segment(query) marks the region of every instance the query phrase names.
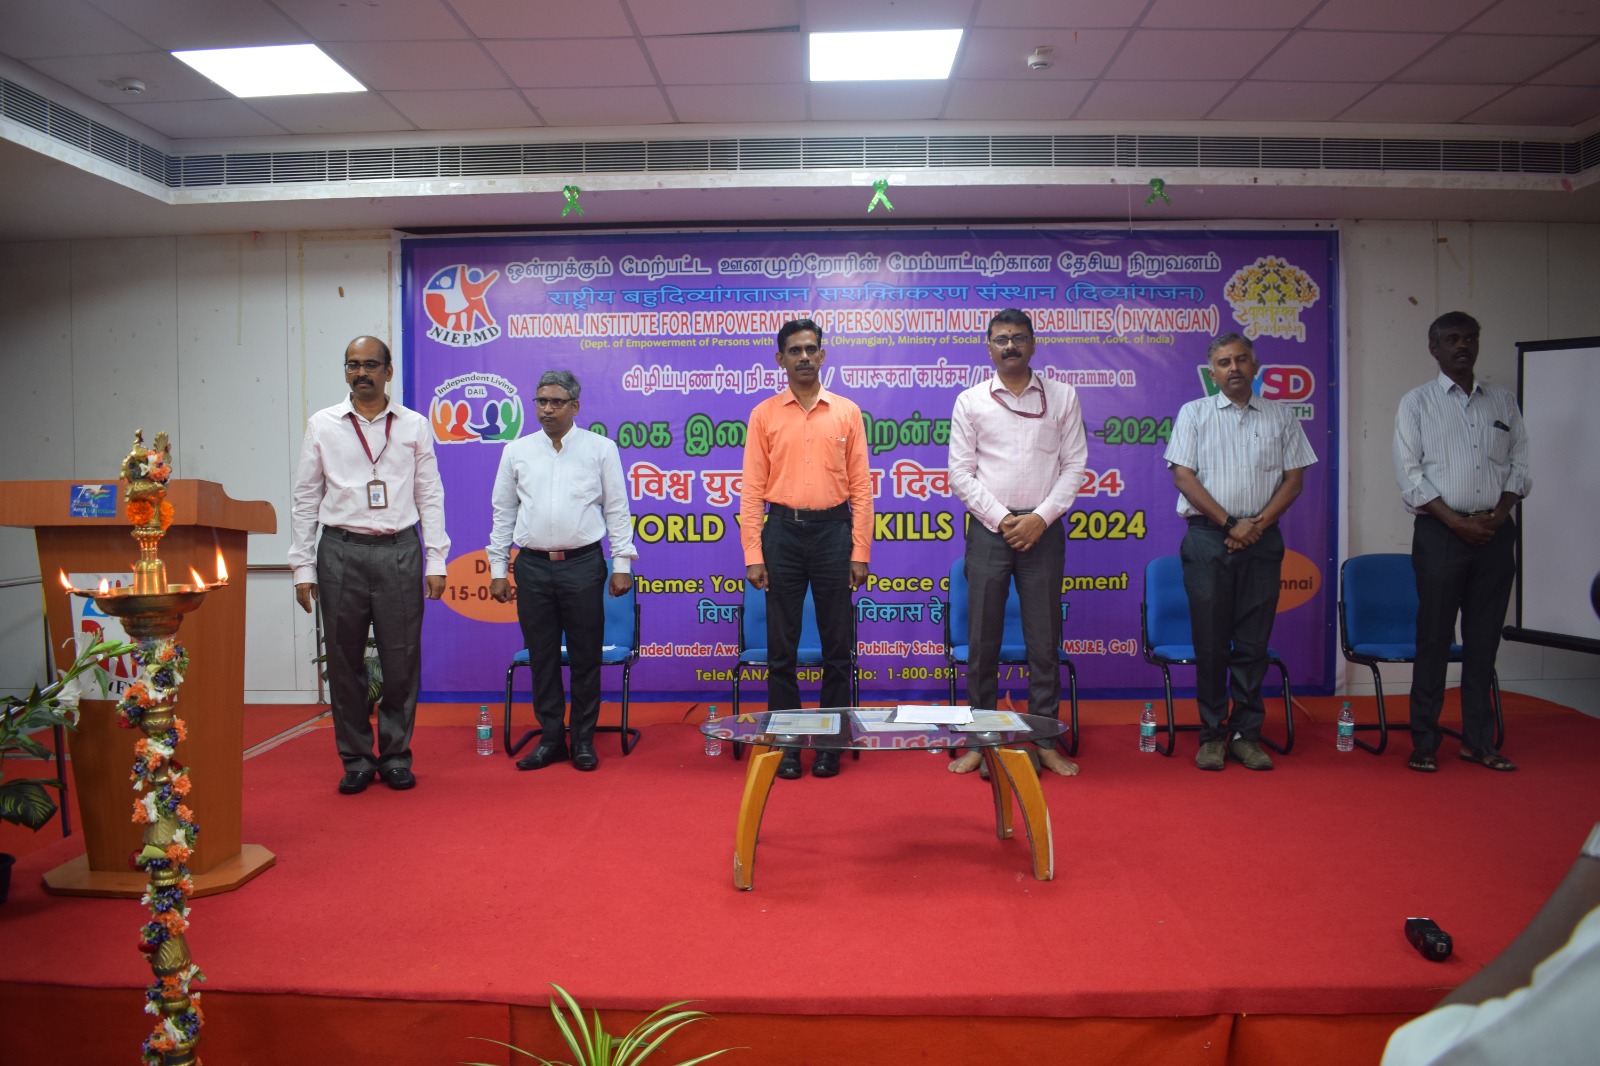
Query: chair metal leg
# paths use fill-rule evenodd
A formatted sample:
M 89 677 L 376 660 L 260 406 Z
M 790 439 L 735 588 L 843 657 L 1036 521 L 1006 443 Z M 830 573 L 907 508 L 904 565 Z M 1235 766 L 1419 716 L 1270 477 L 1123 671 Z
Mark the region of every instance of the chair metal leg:
M 1163 677 L 1165 696 L 1166 720 L 1165 733 L 1168 740 L 1164 748 L 1158 739 L 1156 743 L 1156 751 L 1163 756 L 1170 757 L 1174 752 L 1177 728 L 1175 724 L 1171 676 L 1169 666 L 1165 663 L 1160 663 Z M 1158 725 L 1157 734 L 1161 734 L 1162 730 Z
M 628 721 L 631 683 L 631 660 L 621 663 L 623 672 L 619 732 L 623 756 L 629 754 L 640 738 L 640 731 L 629 727 Z
M 1286 739 L 1281 747 L 1262 734 L 1261 742 L 1276 752 L 1286 755 L 1292 750 L 1294 742 L 1294 726 L 1292 714 L 1292 701 L 1290 683 L 1285 664 L 1279 659 L 1274 659 L 1269 662 L 1280 670 L 1282 689 L 1286 718 Z
M 513 675 L 518 666 L 526 665 L 530 672 L 530 680 L 532 675 L 531 664 L 522 664 L 514 663 L 507 668 L 503 729 L 503 743 L 506 756 L 511 759 L 526 746 L 529 741 L 541 735 L 541 730 L 537 728 L 530 731 L 514 743 L 511 739 L 511 716 L 513 692 Z
M 1063 661 L 1067 669 L 1069 682 L 1068 686 L 1070 714 L 1070 730 L 1071 738 L 1066 750 L 1067 756 L 1076 756 L 1078 752 L 1080 736 L 1076 669 L 1069 658 Z
M 1493 670 L 1491 674 L 1491 692 L 1495 714 L 1496 725 L 1495 750 L 1499 751 L 1503 746 L 1505 737 L 1505 730 L 1500 688 L 1497 670 Z
M 1377 709 L 1377 724 L 1356 724 L 1356 731 L 1377 730 L 1379 734 L 1379 739 L 1376 745 L 1369 744 L 1358 737 L 1353 738 L 1355 744 L 1375 755 L 1380 755 L 1385 751 L 1388 737 L 1388 728 L 1380 672 L 1376 663 L 1368 663 L 1373 675 Z

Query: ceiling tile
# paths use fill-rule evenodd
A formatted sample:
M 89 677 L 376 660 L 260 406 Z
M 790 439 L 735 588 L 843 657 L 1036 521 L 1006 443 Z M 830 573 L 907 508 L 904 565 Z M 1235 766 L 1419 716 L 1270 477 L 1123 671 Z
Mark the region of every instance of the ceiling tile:
M 1396 75 L 1396 82 L 1457 83 L 1467 80 L 1484 83 L 1515 84 L 1522 82 L 1571 54 L 1580 43 L 1571 38 L 1551 36 L 1522 36 L 1510 41 L 1505 38 L 1482 35 L 1466 34 L 1451 36 L 1438 47 Z
M 235 139 L 241 137 L 280 136 L 288 132 L 235 98 L 225 100 L 122 103 L 113 105 L 114 109 L 130 118 L 175 140 L 199 138 Z
M 466 38 L 469 33 L 441 0 L 362 0 L 358 3 L 343 2 L 331 3 L 326 0 L 273 0 L 276 6 L 319 41 L 396 40 L 444 40 Z
M 1244 77 L 1286 36 L 1282 31 L 1184 30 L 1140 30 L 1135 30 L 1106 73 L 1106 77 L 1120 80 L 1133 78 L 1206 80 Z
M 1208 119 L 1223 121 L 1319 122 L 1332 121 L 1340 113 L 1372 88 L 1371 83 L 1294 83 L 1247 81 L 1242 83 L 1207 115 Z
M 654 86 L 655 80 L 638 43 L 629 37 L 601 40 L 514 40 L 485 42 L 488 50 L 515 85 L 523 87 Z
M 1532 79 L 1535 84 L 1575 86 L 1600 86 L 1600 43 L 1592 45 L 1546 72 Z
M 95 6 L 157 47 L 165 50 L 233 47 L 306 42 L 305 33 L 264 0 L 162 0 L 158 4 L 146 0 L 94 0 Z
M 805 37 L 792 33 L 708 35 L 650 38 L 644 44 L 663 84 L 720 84 L 797 83 L 805 77 Z
M 1055 0 L 981 0 L 975 23 L 980 26 L 1001 27 L 1045 27 L 1074 29 L 1091 28 L 1126 28 L 1136 24 L 1150 0 L 1076 0 L 1070 4 Z
M 1527 86 L 1513 89 L 1484 107 L 1467 115 L 1465 121 L 1474 123 L 1551 126 L 1563 127 L 1580 125 L 1591 120 L 1600 110 L 1600 88 L 1544 86 Z
M 1028 81 L 975 80 L 961 79 L 954 86 L 943 117 L 954 120 L 1022 121 L 1058 122 L 1070 120 L 1095 83 L 1089 81 L 1048 80 Z
M 905 3 L 898 0 L 807 0 L 805 7 L 805 30 L 813 32 L 906 30 L 962 28 L 967 26 L 972 10 L 972 0 L 918 0 L 914 3 Z
M 1042 80 L 1094 78 L 1100 76 L 1128 33 L 1124 30 L 1040 31 L 1021 29 L 978 29 L 972 33 L 960 57 L 956 71 L 957 77 L 1005 80 L 1021 77 Z M 1054 47 L 1054 66 L 1041 71 L 1029 71 L 1026 58 L 1040 45 Z
M 943 107 L 948 88 L 947 82 L 900 82 L 863 83 L 812 83 L 809 89 L 810 117 L 817 121 L 909 121 L 937 118 Z
M 1387 79 L 1441 40 L 1438 34 L 1394 34 L 1303 30 L 1295 33 L 1265 62 L 1251 76 L 1260 80 L 1347 82 L 1375 82 Z
M 375 93 L 260 98 L 251 100 L 249 106 L 293 133 L 313 135 L 408 131 L 414 126 Z
M 1457 30 L 1500 0 L 1408 0 L 1398 3 L 1393 0 L 1328 0 L 1306 23 L 1309 28 L 1329 30 L 1347 30 L 1447 32 Z
M 166 52 L 145 52 L 134 54 L 98 55 L 39 59 L 31 62 L 33 68 L 93 99 L 107 103 L 129 102 L 129 96 L 116 87 L 101 83 L 130 77 L 145 81 L 145 91 L 134 98 L 136 102 L 219 99 L 232 97 L 225 90 Z
M 1552 34 L 1589 35 L 1600 34 L 1600 4 L 1584 0 L 1508 0 L 1497 5 L 1465 27 L 1472 32 L 1518 34 Z
M 415 125 L 426 130 L 498 129 L 539 126 L 538 117 L 519 92 L 513 89 L 492 89 L 424 92 L 392 91 L 383 93 L 385 99 Z
M 368 88 L 383 90 L 393 89 L 422 90 L 505 88 L 508 82 L 478 43 L 470 41 L 377 41 L 362 42 L 327 43 L 325 50 Z
M 478 37 L 495 39 L 601 37 L 630 36 L 633 30 L 624 14 L 619 0 L 540 0 L 533 4 L 526 0 L 450 0 L 451 6 Z
M 796 83 L 775 85 L 763 84 L 742 85 L 735 92 L 723 85 L 677 85 L 666 90 L 674 111 L 683 123 L 786 123 L 803 121 L 806 116 L 806 95 L 804 87 Z
M 35 57 L 138 52 L 148 50 L 152 44 L 81 0 L 6 0 L 0 7 L 0 41 L 4 41 L 3 52 L 15 58 L 30 59 Z
M 1372 123 L 1425 124 L 1455 122 L 1505 91 L 1504 86 L 1484 85 L 1383 85 L 1339 115 L 1339 121 Z
M 1321 0 L 1156 0 L 1140 24 L 1149 28 L 1240 29 L 1284 29 L 1296 27 Z
M 1074 117 L 1081 121 L 1194 121 L 1203 118 L 1233 85 L 1233 81 L 1173 81 L 1169 82 L 1100 82 Z
M 553 126 L 573 127 L 578 126 L 644 125 L 670 123 L 673 119 L 660 92 L 654 86 L 585 89 L 550 88 L 528 93 L 529 98 L 545 122 Z
M 632 3 L 630 10 L 641 35 L 729 33 L 797 26 L 801 23 L 799 0 L 741 0 L 737 3 L 729 3 L 725 0 L 671 0 L 667 2 Z

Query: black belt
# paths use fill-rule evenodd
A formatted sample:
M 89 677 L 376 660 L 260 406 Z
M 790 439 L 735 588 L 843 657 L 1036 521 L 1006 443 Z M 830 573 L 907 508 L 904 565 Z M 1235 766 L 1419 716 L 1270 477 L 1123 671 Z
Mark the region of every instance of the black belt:
M 769 515 L 774 518 L 797 522 L 833 522 L 850 521 L 851 515 L 849 504 L 845 502 L 826 509 L 797 509 L 774 503 L 769 503 Z
M 1221 532 L 1226 532 L 1223 526 L 1203 515 L 1186 516 L 1186 522 L 1192 527 L 1196 527 Z
M 401 543 L 416 537 L 416 527 L 412 527 L 392 533 L 380 534 L 363 533 L 333 526 L 323 526 L 323 534 L 345 542 L 363 545 L 389 545 Z
M 552 561 L 563 561 L 581 558 L 593 553 L 599 552 L 601 548 L 601 542 L 597 541 L 588 545 L 570 549 L 551 551 L 523 548 L 522 552 L 537 558 L 546 559 Z

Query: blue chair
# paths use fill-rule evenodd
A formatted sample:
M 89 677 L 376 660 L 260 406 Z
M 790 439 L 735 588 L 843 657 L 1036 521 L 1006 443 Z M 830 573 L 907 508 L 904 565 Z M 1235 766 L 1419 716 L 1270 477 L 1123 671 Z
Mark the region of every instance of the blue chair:
M 1166 734 L 1166 746 L 1157 741 L 1157 749 L 1163 756 L 1171 756 L 1177 731 L 1199 731 L 1200 723 L 1175 725 L 1170 667 L 1177 665 L 1194 666 L 1196 661 L 1188 599 L 1183 580 L 1181 558 L 1175 555 L 1154 558 L 1147 564 L 1141 610 L 1141 639 L 1143 655 L 1146 661 L 1161 668 L 1165 691 L 1166 725 L 1156 730 Z M 1286 739 L 1281 747 L 1263 735 L 1260 741 L 1280 754 L 1289 754 L 1295 741 L 1290 683 L 1285 664 L 1276 650 L 1268 647 L 1268 664 L 1277 667 L 1280 673 L 1286 722 Z
M 732 714 L 736 716 L 740 713 L 740 692 L 741 676 L 745 667 L 764 667 L 768 665 L 766 596 L 764 590 L 754 589 L 747 580 L 744 584 L 743 600 L 737 611 L 738 638 L 738 656 L 733 670 L 731 702 Z M 802 610 L 802 628 L 796 655 L 796 667 L 821 667 L 824 662 L 822 646 L 813 595 L 808 587 Z M 856 615 L 852 609 L 850 644 L 850 680 L 852 705 L 859 705 L 859 686 Z M 742 759 L 744 745 L 734 745 L 735 759 Z M 852 754 L 859 759 L 859 751 Z
M 963 559 L 957 558 L 950 567 L 948 603 L 944 623 L 945 655 L 948 663 L 949 704 L 956 705 L 958 673 L 969 666 L 970 648 L 968 643 L 969 621 L 968 587 Z M 998 661 L 1002 665 L 1028 665 L 1020 614 L 1020 599 L 1013 580 L 1006 603 L 1004 627 Z M 1076 670 L 1070 658 L 1058 647 L 1058 663 L 1067 670 L 1070 717 L 1070 737 L 1065 748 L 1066 755 L 1076 756 L 1080 739 Z
M 1379 663 L 1415 663 L 1416 654 L 1416 621 L 1419 604 L 1411 555 L 1402 553 L 1378 553 L 1351 557 L 1341 566 L 1339 613 L 1341 652 L 1348 661 L 1370 667 L 1373 675 L 1378 717 L 1377 723 L 1356 723 L 1356 731 L 1377 731 L 1380 738 L 1375 746 L 1355 737 L 1355 743 L 1376 755 L 1386 750 L 1388 729 Z M 1504 740 L 1504 723 L 1497 671 L 1491 674 L 1491 689 L 1496 721 L 1495 749 L 1500 749 Z M 1462 662 L 1463 645 L 1451 644 L 1449 662 Z M 1440 730 L 1459 739 L 1461 733 L 1443 725 Z M 1409 722 L 1396 724 L 1395 729 L 1409 729 Z
M 596 726 L 596 732 L 620 734 L 622 754 L 629 754 L 639 738 L 640 730 L 629 727 L 630 685 L 631 666 L 640 656 L 640 613 L 637 598 L 637 575 L 635 582 L 623 596 L 615 597 L 603 592 L 605 616 L 601 660 L 602 667 L 620 665 L 622 672 L 620 724 L 616 726 Z M 511 717 L 514 673 L 519 668 L 531 670 L 528 650 L 524 647 L 516 653 L 507 669 L 503 729 L 503 740 L 506 756 L 513 757 L 542 732 L 537 727 L 513 743 L 511 739 Z M 562 666 L 569 666 L 568 650 L 563 643 L 560 659 Z

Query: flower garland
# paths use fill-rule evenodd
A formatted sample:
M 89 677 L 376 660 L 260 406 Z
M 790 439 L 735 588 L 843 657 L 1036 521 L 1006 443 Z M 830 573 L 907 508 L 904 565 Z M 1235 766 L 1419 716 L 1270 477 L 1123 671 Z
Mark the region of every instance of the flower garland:
M 198 830 L 192 810 L 183 802 L 192 787 L 188 769 L 175 758 L 176 745 L 186 737 L 185 723 L 174 715 L 168 728 L 137 740 L 130 778 L 140 796 L 133 805 L 132 820 L 139 825 L 172 824 L 173 830 L 165 845 L 147 842 L 135 858 L 135 865 L 153 876 L 141 902 L 150 908 L 151 919 L 141 927 L 139 950 L 152 958 L 165 942 L 188 932 L 189 899 L 194 887 L 187 866 Z M 143 1045 L 144 1062 L 159 1066 L 165 1053 L 194 1042 L 203 1023 L 199 992 L 191 992 L 191 983 L 205 977 L 192 963 L 180 972 L 158 976 L 146 990 L 146 1011 L 162 1019 Z M 172 638 L 141 641 L 132 655 L 141 677 L 129 686 L 117 707 L 120 726 L 139 728 L 147 715 L 171 707 L 189 665 L 188 653 Z M 176 1015 L 165 1016 L 161 1003 L 186 998 L 190 1006 Z M 154 875 L 169 870 L 176 878 L 157 888 Z

